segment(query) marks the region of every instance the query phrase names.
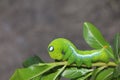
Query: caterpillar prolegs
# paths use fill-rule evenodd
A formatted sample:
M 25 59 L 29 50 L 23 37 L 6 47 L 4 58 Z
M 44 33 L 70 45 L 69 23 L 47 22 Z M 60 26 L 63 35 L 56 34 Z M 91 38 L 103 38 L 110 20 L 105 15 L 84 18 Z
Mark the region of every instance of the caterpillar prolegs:
M 85 51 L 87 50 L 84 51 L 77 49 L 74 44 L 70 41 L 66 39 L 62 38 L 58 38 L 54 40 L 49 44 L 48 49 L 49 54 L 52 59 L 59 60 L 68 61 L 68 65 L 69 64 L 75 63 L 79 66 L 83 64 L 87 65 L 89 67 L 91 66 L 93 62 L 103 62 L 107 63 L 110 59 L 110 57 L 106 51 L 105 48 L 107 47 L 100 48 L 102 49 L 94 50 L 89 50 Z

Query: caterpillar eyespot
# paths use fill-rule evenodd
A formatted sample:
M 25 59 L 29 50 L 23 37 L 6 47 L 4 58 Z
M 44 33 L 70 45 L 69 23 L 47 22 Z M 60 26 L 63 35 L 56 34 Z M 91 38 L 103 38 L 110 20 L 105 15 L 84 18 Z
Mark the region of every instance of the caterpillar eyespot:
M 105 63 L 109 62 L 110 58 L 110 57 L 106 51 L 105 48 L 107 48 L 107 46 L 104 46 L 103 48 L 96 50 L 89 50 L 85 51 L 77 49 L 74 44 L 70 41 L 66 39 L 62 38 L 59 38 L 54 40 L 49 44 L 48 49 L 49 54 L 52 59 L 64 61 L 64 60 L 68 61 L 68 65 L 69 64 L 75 63 L 79 66 L 83 64 L 87 65 L 89 67 L 91 66 L 93 62 L 105 62 Z
M 48 49 L 49 53 L 50 52 L 54 51 L 54 47 L 52 46 L 51 45 Z

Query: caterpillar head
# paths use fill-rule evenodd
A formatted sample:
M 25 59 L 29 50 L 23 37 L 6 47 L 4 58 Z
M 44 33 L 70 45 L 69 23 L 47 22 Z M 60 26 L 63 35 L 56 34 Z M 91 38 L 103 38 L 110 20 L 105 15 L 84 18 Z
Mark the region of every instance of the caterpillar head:
M 62 60 L 63 56 L 62 52 L 63 48 L 63 39 L 61 38 L 59 38 L 54 40 L 49 44 L 48 49 L 48 51 L 51 58 L 57 60 Z

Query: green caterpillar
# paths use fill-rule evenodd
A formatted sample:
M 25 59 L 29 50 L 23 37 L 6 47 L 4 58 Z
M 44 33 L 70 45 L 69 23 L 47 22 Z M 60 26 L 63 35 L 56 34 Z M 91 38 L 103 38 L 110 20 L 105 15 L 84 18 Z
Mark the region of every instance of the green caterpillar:
M 54 40 L 49 44 L 48 49 L 48 51 L 51 58 L 57 60 L 68 61 L 68 65 L 69 64 L 75 63 L 79 66 L 83 64 L 87 65 L 88 67 L 92 66 L 92 62 L 105 62 L 105 63 L 109 62 L 110 58 L 110 57 L 106 51 L 107 46 L 106 46 L 102 48 L 97 50 L 93 50 L 83 51 L 76 48 L 74 44 L 70 41 L 66 39 L 62 38 L 59 38 Z

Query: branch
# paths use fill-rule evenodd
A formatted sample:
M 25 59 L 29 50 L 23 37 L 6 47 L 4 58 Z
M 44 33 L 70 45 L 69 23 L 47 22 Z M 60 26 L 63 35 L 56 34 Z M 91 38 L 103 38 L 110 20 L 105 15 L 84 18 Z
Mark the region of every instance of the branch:
M 107 66 L 115 67 L 118 65 L 114 62 L 105 63 L 101 62 L 95 62 L 97 63 L 93 63 L 92 66 L 93 67 L 99 67 L 104 66 L 109 67 Z M 59 62 L 49 63 L 45 63 L 43 64 L 51 65 L 60 66 L 64 65 L 71 66 L 77 66 L 76 64 L 72 64 L 68 65 L 67 62 L 68 61 L 63 61 L 65 62 Z M 80 65 L 83 67 L 88 67 L 85 65 Z

